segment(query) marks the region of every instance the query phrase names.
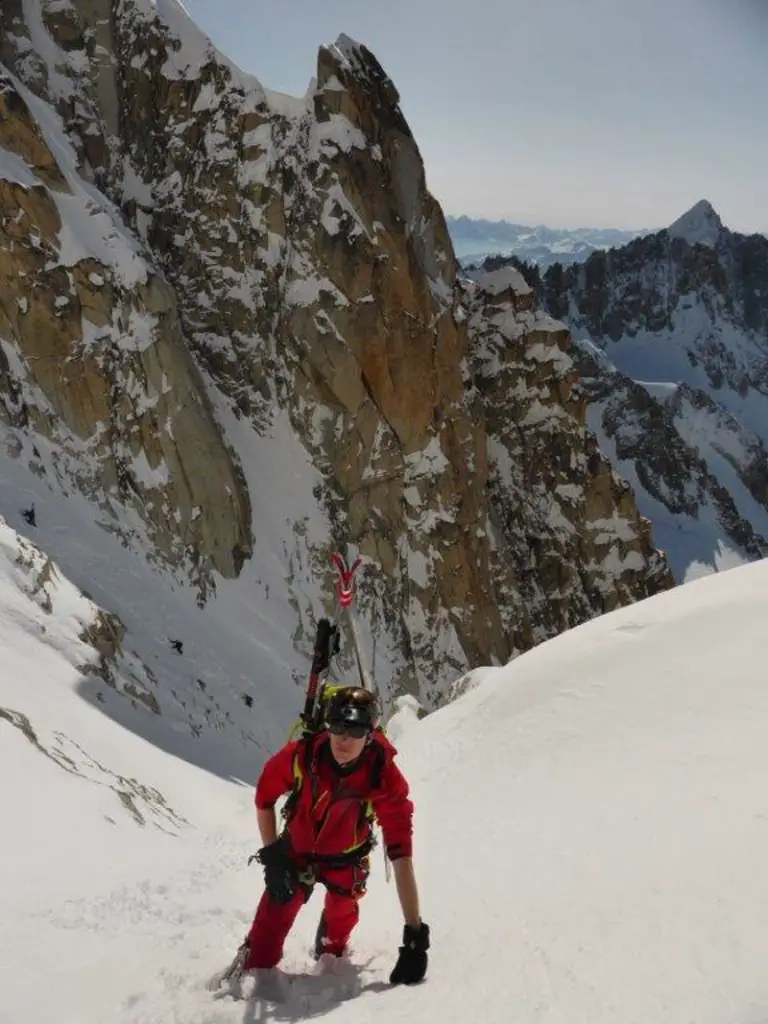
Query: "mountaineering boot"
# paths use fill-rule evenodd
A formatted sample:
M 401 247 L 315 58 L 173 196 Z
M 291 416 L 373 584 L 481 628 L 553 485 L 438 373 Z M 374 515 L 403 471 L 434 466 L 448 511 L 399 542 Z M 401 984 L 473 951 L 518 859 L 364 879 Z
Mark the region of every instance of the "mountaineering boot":
M 246 961 L 249 953 L 249 948 L 247 940 L 241 944 L 229 966 L 216 974 L 209 980 L 206 987 L 212 991 L 227 985 L 235 992 L 243 976 Z
M 345 953 L 344 949 L 338 951 L 331 948 L 326 936 L 326 928 L 325 915 L 323 911 L 320 917 L 316 933 L 313 952 L 313 958 L 318 962 L 325 956 L 332 956 L 338 958 L 343 957 Z

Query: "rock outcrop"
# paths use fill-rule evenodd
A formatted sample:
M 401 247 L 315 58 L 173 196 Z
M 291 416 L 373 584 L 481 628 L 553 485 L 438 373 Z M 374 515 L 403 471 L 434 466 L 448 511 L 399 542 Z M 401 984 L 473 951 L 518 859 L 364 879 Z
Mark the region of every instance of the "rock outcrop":
M 6 113 L 2 137 L 5 164 L 12 165 L 0 179 L 0 416 L 16 442 L 9 450 L 40 468 L 32 449 L 24 450 L 21 439 L 37 434 L 56 447 L 60 486 L 77 488 L 102 506 L 105 528 L 124 529 L 114 505 L 133 510 L 146 527 L 149 545 L 171 564 L 190 563 L 203 593 L 215 571 L 234 578 L 250 551 L 250 506 L 240 473 L 216 423 L 202 380 L 183 338 L 174 293 L 127 232 L 118 212 L 90 196 L 64 137 L 42 130 L 42 103 L 8 74 L 1 74 L 0 99 Z

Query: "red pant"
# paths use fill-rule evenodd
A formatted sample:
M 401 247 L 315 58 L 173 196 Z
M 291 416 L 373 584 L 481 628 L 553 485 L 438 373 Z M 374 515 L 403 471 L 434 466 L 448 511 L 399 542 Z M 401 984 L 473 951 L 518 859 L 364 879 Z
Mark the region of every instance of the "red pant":
M 323 911 L 324 921 L 325 951 L 340 956 L 345 950 L 349 937 L 359 919 L 359 902 L 364 894 L 368 868 L 367 859 L 363 864 L 340 869 L 318 870 L 318 881 L 331 886 L 326 892 Z M 292 899 L 288 904 L 278 904 L 271 900 L 266 891 L 262 895 L 247 939 L 249 951 L 244 970 L 275 967 L 282 958 L 284 943 L 302 906 L 308 897 L 306 889 L 298 888 Z

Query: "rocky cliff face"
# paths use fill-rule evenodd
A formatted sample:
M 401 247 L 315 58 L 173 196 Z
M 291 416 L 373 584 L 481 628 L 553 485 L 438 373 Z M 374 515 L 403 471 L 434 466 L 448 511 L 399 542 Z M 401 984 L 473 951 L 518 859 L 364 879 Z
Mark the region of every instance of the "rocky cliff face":
M 80 490 L 102 506 L 104 526 L 124 535 L 126 527 L 115 507 L 131 510 L 144 528 L 149 546 L 170 563 L 189 562 L 203 591 L 214 570 L 234 578 L 251 548 L 249 495 L 214 418 L 200 374 L 184 340 L 174 292 L 126 230 L 118 212 L 78 175 L 78 157 L 49 108 L 17 79 L 0 68 L 0 105 L 3 147 L 0 174 L 0 415 L 8 429 L 6 450 L 12 457 L 26 460 L 32 472 L 47 472 L 31 438 L 45 439 L 56 451 L 56 478 L 59 486 Z
M 533 292 L 516 269 L 509 267 L 479 276 L 469 287 L 472 386 L 481 405 L 488 439 L 490 506 L 498 592 L 503 595 L 502 607 L 512 613 L 506 624 L 521 649 L 602 611 L 608 611 L 635 598 L 638 578 L 642 573 L 652 592 L 670 585 L 665 559 L 652 546 L 650 521 L 639 516 L 631 488 L 616 476 L 586 425 L 587 399 L 571 356 L 571 338 L 564 325 L 536 309 Z
M 575 349 L 585 388 L 591 398 L 590 423 L 618 468 L 635 486 L 641 510 L 654 521 L 655 535 L 669 555 L 679 581 L 706 570 L 765 555 L 768 532 L 768 388 L 768 240 L 760 235 L 744 236 L 728 231 L 708 202 L 700 202 L 668 229 L 591 258 L 581 266 L 551 268 L 542 276 L 528 267 L 525 275 L 548 310 L 568 323 L 577 342 Z
M 29 475 L 42 474 L 51 494 L 81 492 L 101 510 L 100 521 L 183 585 L 190 579 L 207 614 L 256 615 L 256 651 L 248 647 L 249 674 L 301 673 L 308 634 L 328 588 L 328 552 L 349 543 L 367 558 L 360 592 L 368 652 L 385 688 L 408 689 L 435 704 L 451 680 L 473 664 L 498 662 L 570 625 L 668 586 L 671 581 L 628 487 L 618 480 L 584 427 L 586 400 L 577 385 L 566 328 L 537 313 L 518 279 L 461 284 L 442 212 L 427 190 L 420 153 L 400 110 L 396 88 L 368 49 L 344 37 L 319 52 L 316 81 L 302 100 L 274 94 L 221 58 L 173 1 L 30 0 L 2 7 L 3 119 L 0 131 L 0 327 L 6 451 Z

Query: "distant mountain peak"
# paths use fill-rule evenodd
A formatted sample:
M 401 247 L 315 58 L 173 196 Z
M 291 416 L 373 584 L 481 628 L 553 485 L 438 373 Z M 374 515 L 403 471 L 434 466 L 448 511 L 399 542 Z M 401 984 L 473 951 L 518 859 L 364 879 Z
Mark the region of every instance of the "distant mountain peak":
M 712 247 L 716 244 L 724 228 L 722 221 L 710 202 L 703 198 L 693 206 L 674 222 L 668 229 L 670 236 L 682 238 L 690 244 L 700 244 Z

